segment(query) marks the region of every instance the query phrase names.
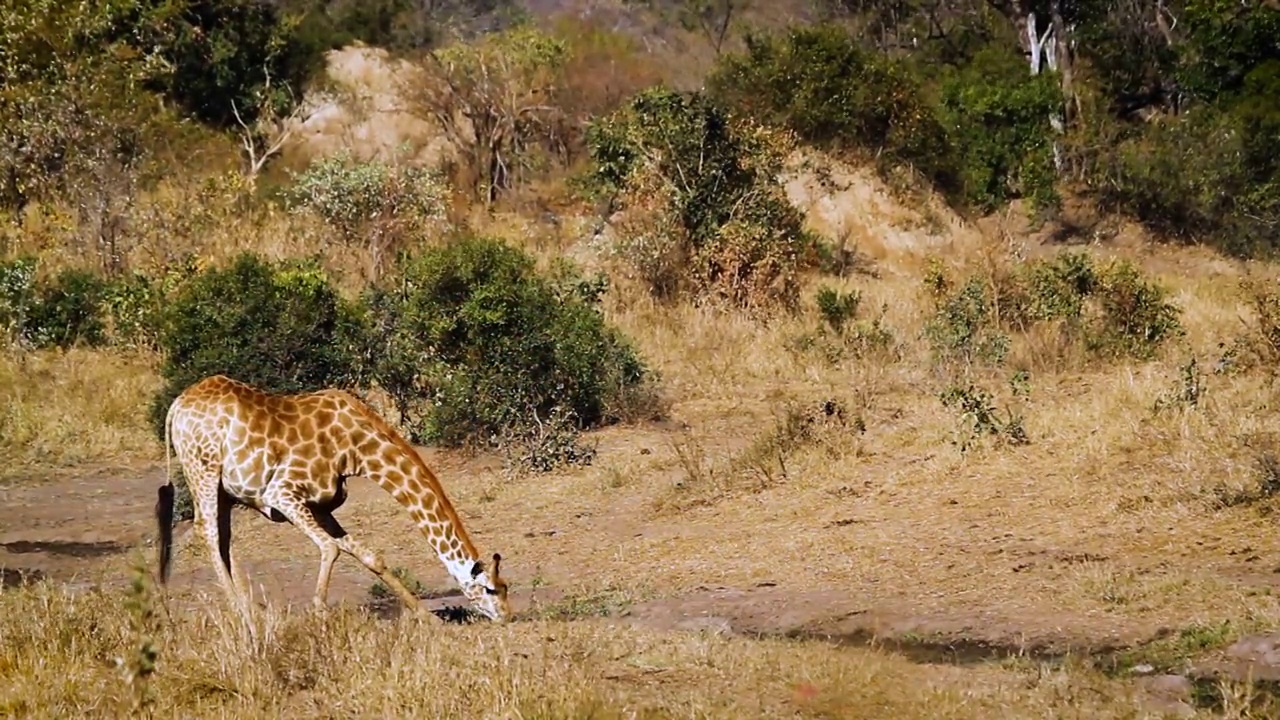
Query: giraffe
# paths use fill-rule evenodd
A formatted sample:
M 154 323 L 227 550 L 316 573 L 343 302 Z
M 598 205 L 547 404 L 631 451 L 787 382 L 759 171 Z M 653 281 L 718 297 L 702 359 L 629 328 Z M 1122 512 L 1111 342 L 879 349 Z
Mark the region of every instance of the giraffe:
M 171 444 L 185 474 L 195 507 L 194 532 L 204 536 L 220 586 L 251 629 L 249 601 L 242 573 L 230 554 L 230 510 L 234 504 L 250 507 L 275 522 L 289 522 L 309 537 L 321 551 L 313 604 L 319 611 L 325 610 L 332 569 L 341 552 L 349 553 L 379 578 L 417 615 L 423 612 L 417 598 L 389 571 L 382 557 L 348 535 L 331 514 L 347 500 L 346 479 L 357 474 L 373 480 L 407 510 L 476 611 L 493 620 L 506 623 L 511 616 L 506 583 L 499 575 L 500 555 L 495 552 L 487 568 L 435 475 L 409 443 L 364 402 L 344 390 L 330 389 L 288 395 L 271 393 L 224 375 L 211 375 L 187 387 L 171 404 L 165 419 L 166 484 L 159 488 L 155 511 L 159 527 L 159 582 L 167 583 L 171 564 L 174 487 L 169 470 Z

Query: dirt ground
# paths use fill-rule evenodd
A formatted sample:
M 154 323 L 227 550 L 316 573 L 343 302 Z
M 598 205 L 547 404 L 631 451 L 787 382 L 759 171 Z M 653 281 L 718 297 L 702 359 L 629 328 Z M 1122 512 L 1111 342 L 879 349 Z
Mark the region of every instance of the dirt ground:
M 823 582 L 818 567 L 772 565 L 760 556 L 726 557 L 726 572 L 710 572 L 697 563 L 621 573 L 608 560 L 655 557 L 648 549 L 709 538 L 696 519 L 667 523 L 653 517 L 647 492 L 618 492 L 606 502 L 575 491 L 574 478 L 558 474 L 504 480 L 496 458 L 471 458 L 419 448 L 439 474 L 482 553 L 501 551 L 518 616 L 551 612 L 573 617 L 598 616 L 660 630 L 708 630 L 745 635 L 824 639 L 843 644 L 880 646 L 922 662 L 964 663 L 1017 655 L 1051 658 L 1067 654 L 1114 653 L 1160 640 L 1178 628 L 1178 613 L 1104 613 L 1076 608 L 1031 590 L 1044 582 L 1025 583 L 1023 603 L 1001 601 L 1007 591 L 976 592 L 982 578 L 938 588 L 930 597 L 911 587 L 870 577 L 850 584 Z M 96 470 L 0 486 L 0 566 L 5 586 L 42 579 L 79 588 L 127 585 L 130 562 L 155 563 L 153 501 L 165 474 L 161 465 Z M 318 561 L 314 546 L 292 527 L 240 509 L 235 512 L 233 550 L 243 559 L 261 601 L 303 607 L 310 603 Z M 437 608 L 461 605 L 463 599 L 397 505 L 370 482 L 355 477 L 348 502 L 337 514 L 349 531 L 383 551 L 391 565 L 407 567 L 428 589 L 426 603 Z M 1030 538 L 973 526 L 967 545 L 927 549 L 904 536 L 902 548 L 882 549 L 887 565 L 911 560 L 892 553 L 921 554 L 920 563 L 931 563 L 951 553 L 1001 556 L 1009 575 L 1068 574 L 1081 565 L 1108 561 L 1086 547 L 1040 547 Z M 221 602 L 203 544 L 182 522 L 170 593 L 179 603 Z M 1212 571 L 1214 583 L 1230 585 L 1239 594 L 1269 596 L 1280 584 L 1280 568 L 1271 569 L 1258 553 L 1246 548 L 1218 548 L 1224 562 Z M 600 451 L 594 470 L 575 474 L 616 476 L 617 455 L 662 455 L 674 429 L 599 431 Z M 372 601 L 373 576 L 345 555 L 336 565 L 329 601 L 395 609 L 393 603 Z M 848 503 L 832 502 L 830 519 L 818 523 L 832 550 L 847 553 L 858 544 L 857 528 L 871 521 Z M 821 547 L 800 547 L 802 557 L 831 558 Z M 1140 571 L 1158 581 L 1162 571 L 1158 564 Z M 1185 569 L 1168 566 L 1170 577 L 1186 581 Z M 526 499 L 509 504 L 501 496 L 509 491 Z M 745 546 L 731 539 L 718 554 Z M 730 561 L 745 564 L 747 571 L 729 569 Z

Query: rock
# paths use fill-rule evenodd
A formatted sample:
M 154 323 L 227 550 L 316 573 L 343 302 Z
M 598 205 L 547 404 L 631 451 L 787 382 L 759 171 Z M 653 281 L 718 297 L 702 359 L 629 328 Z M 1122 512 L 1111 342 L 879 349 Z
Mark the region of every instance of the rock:
M 1144 696 L 1142 704 L 1151 711 L 1165 716 L 1182 717 L 1192 717 L 1197 714 L 1191 703 L 1193 684 L 1188 678 L 1180 675 L 1165 674 L 1140 678 L 1137 683 Z
M 1225 677 L 1242 682 L 1257 681 L 1280 681 L 1280 634 L 1269 633 L 1243 637 L 1228 647 L 1216 658 L 1197 663 L 1190 673 L 1193 677 Z
M 1230 659 L 1271 666 L 1280 666 L 1280 634 L 1260 634 L 1241 638 L 1226 649 L 1225 653 Z

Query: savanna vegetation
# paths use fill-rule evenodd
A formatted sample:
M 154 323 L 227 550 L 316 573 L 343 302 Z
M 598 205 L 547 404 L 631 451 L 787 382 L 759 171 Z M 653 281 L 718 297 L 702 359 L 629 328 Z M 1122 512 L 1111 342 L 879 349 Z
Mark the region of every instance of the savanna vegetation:
M 455 468 L 440 475 L 463 516 L 502 552 L 516 592 L 561 589 L 510 627 L 418 628 L 347 607 L 324 619 L 277 608 L 258 646 L 216 626 L 217 610 L 170 610 L 140 568 L 128 594 L 41 584 L 0 592 L 0 709 L 20 717 L 143 709 L 185 716 L 236 714 L 591 717 L 1132 716 L 1152 707 L 1132 668 L 1196 678 L 1180 708 L 1241 718 L 1274 713 L 1269 685 L 1203 679 L 1194 665 L 1246 634 L 1280 627 L 1270 574 L 1280 543 L 1272 529 L 1280 438 L 1272 428 L 1280 347 L 1280 6 L 1221 0 L 877 0 L 771 4 L 738 0 L 621 0 L 596 6 L 501 0 L 115 0 L 100 3 L 0 0 L 0 449 L 5 489 L 30 493 L 60 474 L 155 467 L 168 403 L 197 378 L 221 372 L 281 393 L 342 386 L 366 398 L 409 438 Z M 626 609 L 706 592 L 708 586 L 775 588 L 841 619 L 893 611 L 991 632 L 1092 645 L 1124 635 L 1125 651 L 935 667 L 875 648 L 672 632 L 615 623 Z M 409 530 L 354 502 L 365 536 L 399 554 Z M 130 577 L 119 557 L 95 566 L 106 579 Z M 277 537 L 256 517 L 237 537 Z M 311 559 L 309 544 L 272 551 Z

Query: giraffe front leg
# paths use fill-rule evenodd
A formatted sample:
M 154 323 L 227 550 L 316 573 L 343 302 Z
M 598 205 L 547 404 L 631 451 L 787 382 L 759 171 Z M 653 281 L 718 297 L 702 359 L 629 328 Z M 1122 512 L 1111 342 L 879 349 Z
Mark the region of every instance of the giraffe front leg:
M 340 553 L 340 548 L 334 539 L 327 534 L 305 503 L 296 497 L 277 491 L 273 488 L 264 493 L 263 499 L 272 508 L 277 511 L 312 540 L 320 550 L 320 561 L 312 606 L 323 613 L 327 608 L 327 595 L 333 568 Z
M 336 543 L 339 548 L 358 560 L 388 586 L 410 611 L 423 617 L 425 612 L 419 598 L 415 595 L 388 569 L 384 560 L 379 553 L 368 548 L 352 538 L 330 513 L 315 511 L 314 515 L 323 529 Z

